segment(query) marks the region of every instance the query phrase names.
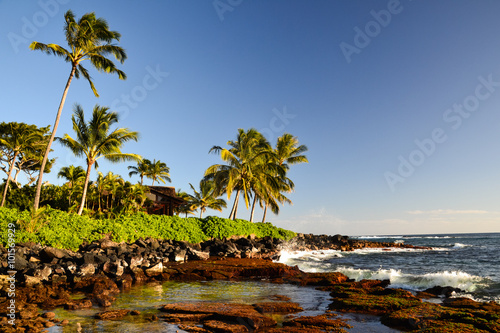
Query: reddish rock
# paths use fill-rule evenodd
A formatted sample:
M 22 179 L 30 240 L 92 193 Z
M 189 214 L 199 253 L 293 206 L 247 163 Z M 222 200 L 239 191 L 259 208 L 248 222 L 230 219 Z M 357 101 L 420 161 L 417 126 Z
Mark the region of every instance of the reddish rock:
M 253 305 L 258 312 L 263 313 L 273 313 L 286 314 L 297 313 L 303 311 L 303 309 L 298 303 L 290 302 L 262 302 Z
M 124 317 L 130 313 L 130 310 L 123 309 L 121 310 L 112 310 L 108 311 L 100 312 L 95 315 L 95 318 L 103 320 L 109 320 L 120 319 Z
M 211 319 L 219 320 L 232 323 L 243 323 L 253 329 L 257 329 L 265 327 L 272 327 L 276 325 L 276 322 L 271 318 L 263 315 L 250 305 L 243 304 L 213 303 L 174 303 L 172 304 L 163 305 L 160 309 L 161 311 L 169 313 L 209 314 Z
M 316 329 L 325 330 L 329 332 L 344 332 L 343 328 L 350 328 L 352 327 L 342 320 L 336 319 L 331 319 L 324 315 L 318 316 L 307 316 L 295 318 L 289 321 L 285 321 L 283 324 L 284 327 L 303 327 L 311 329 Z
M 244 325 L 238 324 L 230 324 L 219 321 L 213 320 L 203 321 L 203 327 L 207 329 L 212 332 L 229 333 L 243 333 L 250 332 L 248 328 Z

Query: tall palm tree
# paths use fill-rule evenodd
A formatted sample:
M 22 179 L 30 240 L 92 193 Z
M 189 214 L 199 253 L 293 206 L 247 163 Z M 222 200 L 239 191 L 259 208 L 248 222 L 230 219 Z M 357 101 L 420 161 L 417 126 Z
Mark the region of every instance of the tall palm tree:
M 2 123 L 0 127 L 0 146 L 5 155 L 6 161 L 8 162 L 7 177 L 0 207 L 4 206 L 12 173 L 15 167 L 14 166 L 19 156 L 35 152 L 42 146 L 46 144 L 43 134 L 35 125 L 28 125 L 24 123 L 11 122 L 9 123 Z
M 153 180 L 152 185 L 153 186 L 155 181 L 160 181 L 165 184 L 166 181 L 171 182 L 169 171 L 170 172 L 169 166 L 168 168 L 166 164 L 166 163 L 159 161 L 153 160 L 153 162 L 149 164 L 149 168 L 147 171 L 144 175 L 148 178 Z
M 276 204 L 276 202 L 283 203 L 292 203 L 283 193 L 284 192 L 288 193 L 293 191 L 294 187 L 294 183 L 285 175 L 289 170 L 291 165 L 302 163 L 308 163 L 307 157 L 303 154 L 309 149 L 304 145 L 299 145 L 298 138 L 288 133 L 285 133 L 277 139 L 277 143 L 272 156 L 281 169 L 286 172 L 277 175 L 277 187 L 275 187 L 267 193 L 266 200 L 264 200 L 264 213 L 262 222 L 265 222 L 268 205 L 272 208 L 273 213 L 277 214 L 279 212 L 279 208 Z
M 129 172 L 129 177 L 131 177 L 134 175 L 139 175 L 140 177 L 140 184 L 143 185 L 143 180 L 144 176 L 148 173 L 151 168 L 152 163 L 151 162 L 151 161 L 147 159 L 143 159 L 143 160 L 137 163 L 137 166 L 128 166 L 128 170 L 133 170 Z
M 112 55 L 122 64 L 127 57 L 124 49 L 114 44 L 113 41 L 119 41 L 121 36 L 118 32 L 109 30 L 107 22 L 102 18 L 96 18 L 95 13 L 90 13 L 84 14 L 77 22 L 72 11 L 68 10 L 65 14 L 65 23 L 64 30 L 68 49 L 56 44 L 46 44 L 34 41 L 30 45 L 30 50 L 39 50 L 46 53 L 61 57 L 67 62 L 71 63 L 71 70 L 60 102 L 52 132 L 41 165 L 34 202 L 34 209 L 37 210 L 39 205 L 43 174 L 48 157 L 58 126 L 61 114 L 71 82 L 74 76 L 78 79 L 81 75 L 88 81 L 95 96 L 100 97 L 91 79 L 89 72 L 81 63 L 86 60 L 90 60 L 93 67 L 102 72 L 117 74 L 119 79 L 126 80 L 126 74 L 120 70 L 116 68 L 115 64 L 105 56 Z
M 69 191 L 68 203 L 71 207 L 71 201 L 72 195 L 75 191 L 76 185 L 84 180 L 86 174 L 84 169 L 80 166 L 75 167 L 74 165 L 69 165 L 71 166 L 61 168 L 57 176 L 58 178 L 62 178 L 66 179 L 68 185 Z
M 217 196 L 225 191 L 229 199 L 233 191 L 237 192 L 229 218 L 234 220 L 236 217 L 240 194 L 242 191 L 247 209 L 249 208 L 249 202 L 252 191 L 253 185 L 256 180 L 257 167 L 266 157 L 270 153 L 269 144 L 262 134 L 253 128 L 248 130 L 239 129 L 237 137 L 235 141 L 228 141 L 229 149 L 222 148 L 218 146 L 211 147 L 210 152 L 220 153 L 221 159 L 227 163 L 226 165 L 219 164 L 213 165 L 205 171 L 205 180 L 214 180 L 216 187 L 215 192 Z
M 214 190 L 215 190 L 213 181 L 201 181 L 199 185 L 201 191 L 197 191 L 192 184 L 189 184 L 195 195 L 190 196 L 190 200 L 189 200 L 192 210 L 200 209 L 200 218 L 202 218 L 202 215 L 206 210 L 208 208 L 220 211 L 222 211 L 222 209 L 227 207 L 226 201 L 222 199 L 217 199 L 214 195 Z
M 73 128 L 76 134 L 76 140 L 66 134 L 59 140 L 62 145 L 67 147 L 77 156 L 86 156 L 87 168 L 81 204 L 77 213 L 81 215 L 84 207 L 88 183 L 91 169 L 94 164 L 98 167 L 97 160 L 102 157 L 112 162 L 118 162 L 130 160 L 140 161 L 142 159 L 138 154 L 121 153 L 121 148 L 124 143 L 131 140 L 138 141 L 138 133 L 125 128 L 118 128 L 110 133 L 110 127 L 118 122 L 119 118 L 117 112 L 108 112 L 109 108 L 96 105 L 93 110 L 92 118 L 87 124 L 85 121 L 84 112 L 80 105 L 76 105 L 72 116 Z

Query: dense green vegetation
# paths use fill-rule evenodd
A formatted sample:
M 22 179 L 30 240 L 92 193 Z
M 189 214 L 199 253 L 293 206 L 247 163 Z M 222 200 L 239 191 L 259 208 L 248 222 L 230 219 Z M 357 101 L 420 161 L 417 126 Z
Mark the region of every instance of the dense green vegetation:
M 0 208 L 0 227 L 7 231 L 9 223 L 16 223 L 16 243 L 31 241 L 50 246 L 75 250 L 85 241 L 89 242 L 100 239 L 109 234 L 112 240 L 119 242 L 123 241 L 132 242 L 140 238 L 153 237 L 151 238 L 181 240 L 196 243 L 213 238 L 227 238 L 235 235 L 246 236 L 253 234 L 257 237 L 269 236 L 281 239 L 289 239 L 295 236 L 294 232 L 276 227 L 269 223 L 253 223 L 243 220 L 232 220 L 211 216 L 202 219 L 193 217 L 183 218 L 178 216 L 150 215 L 139 213 L 114 219 L 94 219 L 87 216 L 82 216 L 72 213 L 66 213 L 49 207 L 39 210 L 34 214 L 29 211 L 19 211 L 15 209 Z M 7 233 L 0 233 L 0 244 L 7 245 Z

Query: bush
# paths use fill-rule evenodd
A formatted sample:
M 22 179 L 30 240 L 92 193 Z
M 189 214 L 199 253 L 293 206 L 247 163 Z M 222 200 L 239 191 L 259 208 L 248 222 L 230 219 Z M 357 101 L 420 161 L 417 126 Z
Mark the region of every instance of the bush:
M 29 241 L 55 247 L 76 250 L 84 240 L 90 242 L 100 239 L 106 235 L 110 235 L 112 239 L 118 242 L 124 241 L 132 242 L 140 238 L 170 239 L 180 241 L 187 241 L 191 243 L 198 243 L 211 238 L 228 238 L 232 236 L 248 236 L 253 234 L 257 237 L 264 237 L 268 236 L 281 239 L 289 239 L 295 236 L 294 232 L 276 227 L 269 223 L 254 223 L 244 220 L 232 220 L 211 216 L 201 219 L 192 217 L 184 218 L 177 216 L 151 215 L 140 213 L 115 219 L 94 219 L 88 216 L 81 216 L 71 213 L 63 212 L 49 207 L 36 217 L 37 226 L 31 234 L 26 227 L 35 217 L 28 211 L 20 211 L 8 208 L 0 208 L 0 226 L 4 232 L 0 233 L 0 243 L 5 246 L 7 242 L 7 231 L 9 223 L 16 223 L 16 243 Z

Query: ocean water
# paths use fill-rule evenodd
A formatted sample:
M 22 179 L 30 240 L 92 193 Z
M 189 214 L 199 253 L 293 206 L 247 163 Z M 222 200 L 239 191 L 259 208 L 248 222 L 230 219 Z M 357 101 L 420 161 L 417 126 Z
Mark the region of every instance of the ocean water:
M 279 261 L 288 265 L 297 266 L 302 270 L 308 272 L 340 272 L 355 280 L 370 279 L 389 279 L 391 283 L 390 287 L 402 288 L 413 291 L 420 291 L 436 286 L 449 286 L 461 289 L 463 292 L 455 293 L 452 297 L 466 297 L 479 301 L 495 301 L 500 303 L 500 233 L 469 234 L 411 235 L 352 237 L 365 240 L 400 242 L 413 245 L 430 247 L 430 250 L 405 249 L 390 248 L 384 249 L 363 249 L 350 252 L 342 252 L 333 250 L 317 251 L 283 251 Z

